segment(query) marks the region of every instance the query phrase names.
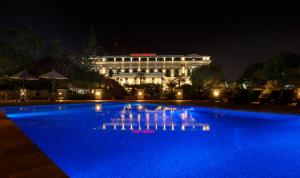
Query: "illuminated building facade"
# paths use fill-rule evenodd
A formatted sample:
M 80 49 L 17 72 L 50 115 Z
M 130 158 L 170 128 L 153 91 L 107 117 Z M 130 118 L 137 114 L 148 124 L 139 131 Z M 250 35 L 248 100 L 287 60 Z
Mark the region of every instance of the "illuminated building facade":
M 166 89 L 166 84 L 173 80 L 180 80 L 180 84 L 191 84 L 190 76 L 194 68 L 201 65 L 207 65 L 211 63 L 210 56 L 204 56 L 195 54 L 185 55 L 158 55 L 154 53 L 136 53 L 128 55 L 120 56 L 113 55 L 109 56 L 96 56 L 92 58 L 94 61 L 94 70 L 96 70 L 107 77 L 114 79 L 123 85 L 141 84 L 150 83 L 159 84 L 163 85 L 163 88 Z

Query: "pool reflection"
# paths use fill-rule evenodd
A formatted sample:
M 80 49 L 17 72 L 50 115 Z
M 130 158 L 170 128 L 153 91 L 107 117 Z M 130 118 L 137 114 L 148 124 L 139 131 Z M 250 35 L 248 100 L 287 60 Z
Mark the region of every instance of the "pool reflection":
M 110 130 L 133 131 L 138 130 L 142 131 L 147 130 L 160 131 L 158 130 L 167 131 L 200 131 L 207 132 L 211 130 L 210 124 L 197 121 L 199 118 L 195 119 L 192 113 L 187 109 L 180 109 L 175 107 L 171 107 L 155 106 L 153 107 L 140 104 L 137 105 L 125 104 L 124 107 L 107 122 L 103 122 L 101 126 L 102 130 Z

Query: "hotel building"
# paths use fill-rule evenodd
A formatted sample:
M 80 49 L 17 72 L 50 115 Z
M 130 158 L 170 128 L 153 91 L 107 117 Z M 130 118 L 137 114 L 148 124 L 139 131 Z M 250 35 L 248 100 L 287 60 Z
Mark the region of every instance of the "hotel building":
M 207 65 L 211 63 L 210 56 L 204 56 L 195 54 L 185 55 L 158 55 L 154 53 L 135 53 L 131 54 L 122 56 L 116 55 L 96 56 L 91 58 L 94 62 L 94 70 L 99 71 L 99 73 L 111 78 L 117 81 L 123 85 L 141 84 L 150 83 L 159 84 L 163 85 L 164 90 L 168 88 L 166 84 L 173 80 L 180 80 L 180 84 L 191 84 L 190 76 L 194 68 L 201 65 Z

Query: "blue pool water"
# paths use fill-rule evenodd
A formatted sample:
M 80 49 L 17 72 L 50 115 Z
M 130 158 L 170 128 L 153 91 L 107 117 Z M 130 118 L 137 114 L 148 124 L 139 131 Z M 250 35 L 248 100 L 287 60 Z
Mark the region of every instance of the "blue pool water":
M 186 106 L 171 106 L 133 102 L 129 103 L 119 103 L 105 102 L 103 103 L 73 104 L 42 106 L 9 107 L 1 108 L 11 120 L 15 122 L 25 133 L 35 143 L 62 169 L 71 177 L 188 177 L 300 177 L 300 116 L 264 113 L 246 112 Z

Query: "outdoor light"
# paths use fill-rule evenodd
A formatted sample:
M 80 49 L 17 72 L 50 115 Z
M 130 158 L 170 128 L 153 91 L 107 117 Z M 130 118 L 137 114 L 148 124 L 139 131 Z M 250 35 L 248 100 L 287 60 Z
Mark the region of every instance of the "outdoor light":
M 139 110 L 143 109 L 143 106 L 139 105 L 138 108 Z
M 215 97 L 219 97 L 220 93 L 220 92 L 216 90 L 214 91 L 213 92 L 213 96 Z
M 139 94 L 140 96 L 144 94 L 142 92 L 138 92 L 138 96 Z
M 62 95 L 62 92 L 59 92 L 58 95 Z
M 100 96 L 101 94 L 102 93 L 98 91 L 94 94 L 97 96 Z
M 182 93 L 181 92 L 177 92 L 177 95 L 182 95 Z

